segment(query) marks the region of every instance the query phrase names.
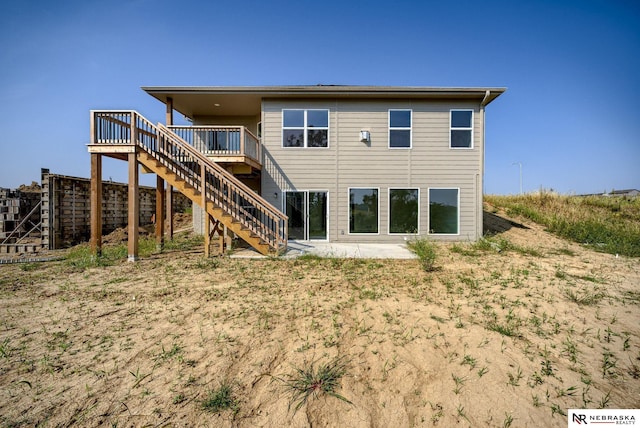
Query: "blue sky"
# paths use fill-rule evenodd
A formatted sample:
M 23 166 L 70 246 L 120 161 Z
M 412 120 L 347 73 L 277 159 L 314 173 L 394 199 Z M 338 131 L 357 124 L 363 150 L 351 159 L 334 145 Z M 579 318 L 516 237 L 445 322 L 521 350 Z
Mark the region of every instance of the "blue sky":
M 135 109 L 154 121 L 164 121 L 164 106 L 142 91 L 141 86 L 183 86 L 328 84 L 435 86 L 506 86 L 509 90 L 487 107 L 485 192 L 507 194 L 519 192 L 518 167 L 514 162 L 522 162 L 524 192 L 544 188 L 566 193 L 581 193 L 640 187 L 640 4 L 635 0 L 528 1 L 321 1 L 238 1 L 92 0 L 55 2 L 27 0 L 19 2 L 3 2 L 0 8 L 0 187 L 13 187 L 39 179 L 41 166 L 59 174 L 88 177 L 89 110 L 94 109 Z M 104 178 L 126 180 L 125 162 L 105 161 Z

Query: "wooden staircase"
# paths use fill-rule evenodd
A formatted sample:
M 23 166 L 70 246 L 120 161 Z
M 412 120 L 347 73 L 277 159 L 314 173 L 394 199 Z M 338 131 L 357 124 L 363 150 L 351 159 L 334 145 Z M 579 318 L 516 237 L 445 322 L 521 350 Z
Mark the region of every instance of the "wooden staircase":
M 134 111 L 121 112 L 101 111 L 93 111 L 92 116 L 92 146 L 108 145 L 113 147 L 113 153 L 134 149 L 137 161 L 166 181 L 198 205 L 219 224 L 223 225 L 262 254 L 279 254 L 287 248 L 287 217 L 226 170 L 209 159 L 165 126 L 159 124 L 155 125 Z

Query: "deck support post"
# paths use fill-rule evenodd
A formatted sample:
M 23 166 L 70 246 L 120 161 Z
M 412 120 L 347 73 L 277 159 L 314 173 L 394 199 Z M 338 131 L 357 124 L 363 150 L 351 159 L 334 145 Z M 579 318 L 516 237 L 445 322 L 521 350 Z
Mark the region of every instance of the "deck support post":
M 166 198 L 166 211 L 167 227 L 166 231 L 168 239 L 172 240 L 174 232 L 173 223 L 173 187 L 167 183 Z M 173 100 L 171 97 L 167 97 L 166 102 L 166 125 L 171 127 L 174 123 L 173 116 Z
M 209 258 L 211 254 L 211 218 L 208 212 L 204 211 L 204 243 L 205 249 L 204 247 L 205 258 Z
M 91 153 L 91 177 L 90 186 L 91 190 L 90 199 L 90 210 L 91 208 L 90 227 L 91 237 L 90 242 L 92 254 L 97 257 L 101 255 L 102 251 L 102 155 L 97 153 Z
M 156 202 L 155 223 L 155 227 L 156 247 L 157 251 L 162 251 L 164 244 L 164 208 L 165 202 L 164 179 L 158 175 L 156 177 Z
M 227 226 L 226 225 L 222 225 L 222 233 L 221 231 L 223 238 L 223 250 L 224 248 L 231 249 L 232 247 L 232 238 L 231 233 Z
M 226 244 L 227 232 L 227 228 L 220 222 L 218 222 L 217 229 L 218 234 L 219 238 L 219 254 L 222 255 L 224 254 Z
M 174 212 L 173 203 L 173 186 L 167 183 L 166 194 L 165 198 L 166 208 L 165 212 L 166 217 L 165 218 L 167 222 L 166 225 L 166 233 L 169 240 L 173 239 L 174 230 L 173 223 Z
M 138 245 L 139 223 L 140 210 L 139 195 L 139 180 L 137 158 L 137 149 L 132 153 L 128 153 L 128 261 L 133 262 L 138 260 Z
M 203 166 L 201 169 L 201 188 L 202 202 L 201 204 L 203 212 L 203 216 L 204 226 L 203 230 L 204 234 L 205 256 L 206 258 L 210 257 L 211 226 L 211 220 L 210 215 L 207 209 L 208 207 L 206 187 L 207 184 L 206 179 L 206 170 Z
M 166 125 L 168 126 L 172 126 L 173 124 L 173 100 L 171 97 L 167 97 L 166 102 Z

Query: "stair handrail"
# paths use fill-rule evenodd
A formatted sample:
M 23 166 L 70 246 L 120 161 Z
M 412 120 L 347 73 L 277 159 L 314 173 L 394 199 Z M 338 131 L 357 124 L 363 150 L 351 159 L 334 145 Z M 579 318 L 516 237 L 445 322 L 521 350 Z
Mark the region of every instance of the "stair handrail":
M 159 123 L 155 125 L 135 110 L 108 110 L 104 111 L 92 111 L 92 144 L 106 144 L 100 142 L 111 140 L 98 138 L 105 128 L 96 126 L 94 118 L 99 117 L 114 124 L 117 128 L 111 128 L 107 132 L 116 137 L 116 141 L 121 145 L 124 138 L 144 149 L 167 168 L 175 168 L 176 173 L 196 188 L 203 183 L 202 193 L 212 202 L 223 201 L 219 207 L 236 219 L 278 251 L 286 246 L 288 217 L 226 170 L 211 160 L 167 127 Z M 229 186 L 229 192 L 241 198 L 265 216 L 261 218 L 247 211 L 245 206 L 240 206 L 224 194 L 224 187 L 218 189 L 206 180 L 207 172 L 216 179 Z M 190 167 L 178 159 L 181 155 L 167 151 L 166 143 L 167 141 L 197 165 L 200 171 Z M 246 217 L 253 219 L 250 223 Z M 241 213 L 245 218 L 239 217 Z M 166 158 L 170 160 L 168 165 Z M 130 123 L 125 122 L 129 119 Z
M 271 210 L 275 216 L 279 217 L 283 220 L 288 220 L 288 216 L 287 216 L 269 202 L 256 193 L 244 183 L 219 165 L 212 161 L 199 151 L 189 144 L 163 124 L 158 123 L 157 127 L 163 130 L 164 137 L 168 137 L 176 142 L 179 142 L 181 146 L 202 161 L 206 166 L 214 169 L 228 180 L 245 192 L 246 192 L 249 197 L 259 203 L 268 207 L 270 212 Z M 144 117 L 140 116 L 145 121 Z M 151 124 L 148 120 L 147 123 Z
M 277 250 L 286 245 L 286 226 L 288 218 L 278 210 L 231 174 L 201 153 L 163 125 L 159 124 L 157 128 L 158 136 L 163 140 L 162 144 L 168 143 L 178 150 L 191 161 L 198 165 L 199 170 L 187 167 L 187 171 L 196 188 L 200 185 L 211 201 L 218 201 L 217 206 Z M 207 181 L 207 174 L 215 181 Z M 257 211 L 247 211 L 251 207 Z M 186 166 L 178 163 L 182 167 Z M 201 171 L 205 171 L 204 176 Z M 218 183 L 214 184 L 217 179 Z

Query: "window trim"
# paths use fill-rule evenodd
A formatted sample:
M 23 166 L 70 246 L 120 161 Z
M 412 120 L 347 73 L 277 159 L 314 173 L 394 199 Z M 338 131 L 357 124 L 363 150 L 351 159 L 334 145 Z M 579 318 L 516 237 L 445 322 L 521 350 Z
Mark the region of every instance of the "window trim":
M 311 108 L 307 109 L 301 108 L 283 108 L 281 111 L 281 147 L 284 149 L 326 149 L 330 147 L 330 109 L 324 108 Z M 308 130 L 324 130 L 326 129 L 327 133 L 327 147 L 308 147 Z M 309 128 L 307 122 L 307 111 L 327 111 L 327 127 L 317 127 Z M 303 146 L 299 147 L 291 146 L 284 146 L 284 130 L 298 130 L 303 129 Z M 303 111 L 303 121 L 304 119 L 303 127 L 284 127 L 284 111 Z
M 461 216 L 461 207 L 460 203 L 461 195 L 461 187 L 429 187 L 427 196 L 428 202 L 427 231 L 428 235 L 433 236 L 460 236 L 461 234 L 460 224 Z M 431 230 L 431 198 L 430 191 L 433 190 L 457 190 L 457 233 L 433 233 Z
M 408 150 L 412 149 L 413 137 L 413 110 L 405 108 L 404 109 L 398 108 L 388 109 L 388 148 L 394 150 Z M 409 134 L 410 138 L 408 147 L 391 147 L 391 130 L 409 130 Z M 391 111 L 408 111 L 410 114 L 410 127 L 391 127 Z
M 469 150 L 474 148 L 474 126 L 475 110 L 466 108 L 468 109 L 450 109 L 449 120 L 449 148 L 455 150 Z M 451 136 L 453 130 L 470 131 L 470 147 L 452 147 L 452 140 Z M 452 111 L 470 111 L 471 113 L 470 127 L 453 127 L 452 120 Z
M 420 221 L 421 217 L 420 198 L 420 187 L 388 187 L 388 223 L 387 234 L 393 236 L 399 236 L 406 235 L 415 236 L 420 235 Z M 417 221 L 417 232 L 413 233 L 403 232 L 390 232 L 391 224 L 391 190 L 418 190 L 418 204 Z
M 348 221 L 347 234 L 357 236 L 380 236 L 380 204 L 381 200 L 380 193 L 380 187 L 372 187 L 356 186 L 348 187 L 347 192 L 347 199 Z M 361 232 L 351 232 L 351 207 L 350 192 L 355 189 L 377 190 L 378 197 L 377 216 L 377 232 L 373 233 Z

